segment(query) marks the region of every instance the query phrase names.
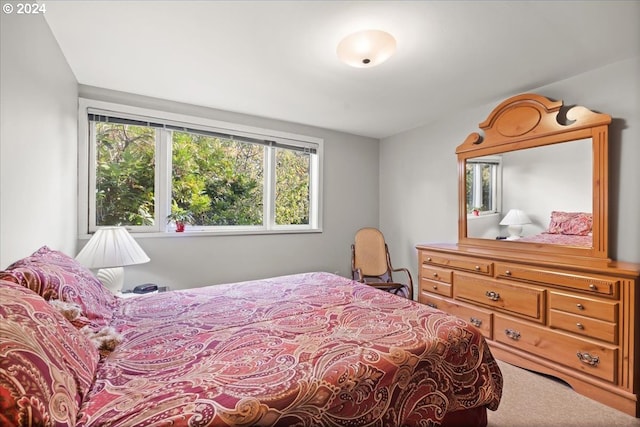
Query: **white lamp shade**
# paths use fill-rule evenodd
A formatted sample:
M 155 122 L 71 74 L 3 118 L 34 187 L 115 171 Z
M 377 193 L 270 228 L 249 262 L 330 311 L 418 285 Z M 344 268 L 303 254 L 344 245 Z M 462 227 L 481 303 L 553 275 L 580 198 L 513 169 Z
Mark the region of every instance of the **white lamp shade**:
M 531 220 L 524 211 L 517 209 L 511 209 L 503 219 L 500 223 L 500 225 L 517 225 L 530 224 Z
M 340 60 L 351 66 L 360 68 L 371 67 L 382 63 L 392 56 L 396 48 L 396 41 L 390 34 L 379 30 L 364 30 L 352 34 L 344 38 L 338 45 L 337 50 L 337 54 Z
M 105 227 L 97 230 L 91 238 L 76 257 L 76 260 L 85 266 L 92 269 L 103 268 L 119 267 L 149 262 L 151 260 L 124 227 Z

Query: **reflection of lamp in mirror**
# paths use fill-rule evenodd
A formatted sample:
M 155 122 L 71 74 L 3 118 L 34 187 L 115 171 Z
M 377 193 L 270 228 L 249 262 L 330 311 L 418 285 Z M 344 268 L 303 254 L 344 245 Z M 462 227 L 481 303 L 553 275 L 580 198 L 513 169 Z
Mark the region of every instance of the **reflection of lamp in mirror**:
M 91 269 L 100 269 L 97 274 L 98 279 L 110 290 L 114 293 L 121 291 L 124 279 L 123 266 L 146 263 L 151 260 L 124 227 L 105 227 L 98 229 L 76 257 L 78 262 Z
M 516 240 L 520 238 L 522 233 L 524 223 L 525 224 L 530 224 L 531 220 L 524 211 L 517 209 L 511 209 L 499 224 L 502 225 L 508 225 L 507 229 L 509 233 L 507 240 Z

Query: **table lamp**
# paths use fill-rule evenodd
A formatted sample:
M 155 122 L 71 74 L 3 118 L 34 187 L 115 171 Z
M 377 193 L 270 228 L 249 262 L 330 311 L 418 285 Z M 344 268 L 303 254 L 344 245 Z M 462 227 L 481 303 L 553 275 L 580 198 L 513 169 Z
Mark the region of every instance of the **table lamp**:
M 499 224 L 502 225 L 508 225 L 507 229 L 509 233 L 507 240 L 516 240 L 520 238 L 522 233 L 523 227 L 521 227 L 525 224 L 530 224 L 531 220 L 524 211 L 517 209 L 511 209 Z
M 122 290 L 124 279 L 124 271 L 123 266 L 147 263 L 151 260 L 124 227 L 105 227 L 97 230 L 88 242 L 78 254 L 75 260 L 90 269 L 99 269 L 96 275 L 105 287 L 115 294 Z

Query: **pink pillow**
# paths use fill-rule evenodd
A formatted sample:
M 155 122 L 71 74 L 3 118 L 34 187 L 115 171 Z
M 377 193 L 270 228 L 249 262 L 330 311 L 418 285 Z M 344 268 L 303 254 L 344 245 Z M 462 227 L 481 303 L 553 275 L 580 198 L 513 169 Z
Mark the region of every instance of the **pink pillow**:
M 551 220 L 549 226 L 548 233 L 554 234 L 577 235 L 585 236 L 590 234 L 592 231 L 592 214 L 581 212 L 571 212 L 553 211 L 551 214 Z
M 44 246 L 30 256 L 15 262 L 5 270 L 0 272 L 0 279 L 16 283 L 28 288 L 42 296 L 45 300 L 57 299 L 78 304 L 82 308 L 83 316 L 96 325 L 104 326 L 109 324 L 113 316 L 113 311 L 117 303 L 116 297 L 86 268 L 80 264 L 76 260 L 61 252 L 50 249 Z
M 80 405 L 91 387 L 99 358 L 97 349 L 86 337 L 40 296 L 20 285 L 0 280 L 0 337 L 0 421 L 0 425 L 41 425 L 74 426 Z

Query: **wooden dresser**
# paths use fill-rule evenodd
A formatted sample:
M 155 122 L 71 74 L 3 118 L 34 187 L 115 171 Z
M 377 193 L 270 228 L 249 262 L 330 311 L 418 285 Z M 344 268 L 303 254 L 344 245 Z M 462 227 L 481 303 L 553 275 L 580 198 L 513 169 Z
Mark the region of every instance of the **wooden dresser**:
M 492 351 L 497 358 L 521 367 L 553 375 L 566 381 L 578 392 L 631 415 L 638 416 L 638 382 L 639 368 L 637 316 L 635 310 L 638 300 L 637 286 L 640 266 L 634 264 L 608 263 L 600 267 L 575 266 L 532 261 L 503 253 L 499 254 L 485 249 L 460 247 L 456 245 L 434 244 L 417 246 L 419 263 L 419 301 L 462 318 L 480 329 L 491 345 Z
M 567 107 L 561 102 L 535 94 L 520 94 L 501 102 L 479 126 L 482 132 L 472 132 L 456 150 L 458 165 L 458 244 L 418 244 L 419 274 L 419 301 L 460 317 L 479 328 L 488 340 L 495 357 L 515 365 L 554 376 L 568 382 L 577 392 L 640 418 L 640 338 L 638 294 L 640 264 L 613 262 L 609 255 L 609 214 L 609 167 L 608 130 L 612 116 L 579 106 Z

